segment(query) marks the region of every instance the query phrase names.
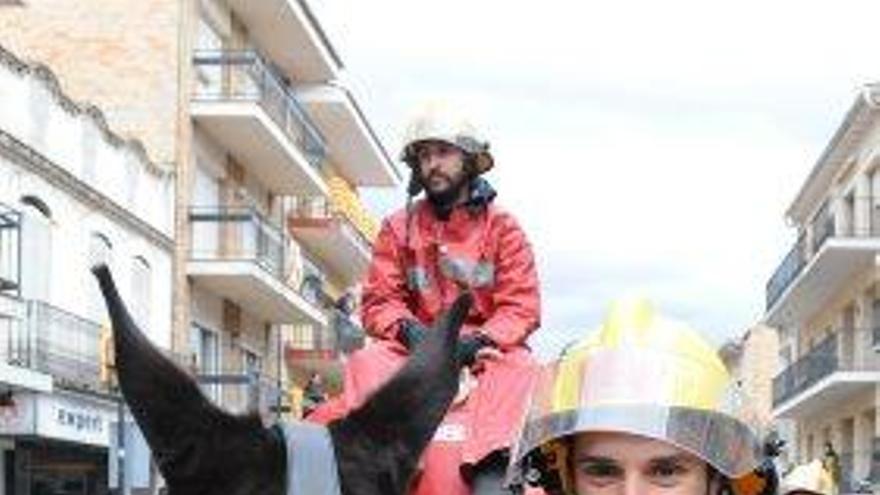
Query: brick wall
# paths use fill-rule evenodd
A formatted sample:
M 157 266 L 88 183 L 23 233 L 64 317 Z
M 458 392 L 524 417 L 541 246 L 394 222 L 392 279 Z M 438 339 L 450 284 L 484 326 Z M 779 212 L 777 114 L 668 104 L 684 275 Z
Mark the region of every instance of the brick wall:
M 179 0 L 28 0 L 20 6 L 0 6 L 0 43 L 22 59 L 47 64 L 58 77 L 64 92 L 74 99 L 95 104 L 105 112 L 110 126 L 126 137 L 136 137 L 142 140 L 151 159 L 159 163 L 175 162 L 178 90 L 178 47 L 181 4 L 187 3 Z

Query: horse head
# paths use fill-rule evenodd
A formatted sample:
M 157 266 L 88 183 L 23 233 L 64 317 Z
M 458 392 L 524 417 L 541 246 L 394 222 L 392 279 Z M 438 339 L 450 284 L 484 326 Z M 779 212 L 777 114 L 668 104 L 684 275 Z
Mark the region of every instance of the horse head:
M 306 452 L 288 452 L 289 443 L 282 427 L 265 427 L 257 414 L 233 415 L 216 406 L 204 396 L 195 380 L 166 356 L 147 339 L 134 322 L 118 293 L 108 267 L 101 265 L 93 269 L 103 293 L 114 328 L 113 336 L 120 389 L 144 435 L 169 489 L 169 495 L 209 495 L 287 495 L 293 482 L 288 464 L 289 455 L 310 454 Z M 418 346 L 403 368 L 361 406 L 345 417 L 330 424 L 325 433 L 331 444 L 337 467 L 339 492 L 343 495 L 403 495 L 416 469 L 418 460 L 455 396 L 461 364 L 455 356 L 455 346 L 461 326 L 471 306 L 472 296 L 465 294 L 458 298 L 427 339 Z

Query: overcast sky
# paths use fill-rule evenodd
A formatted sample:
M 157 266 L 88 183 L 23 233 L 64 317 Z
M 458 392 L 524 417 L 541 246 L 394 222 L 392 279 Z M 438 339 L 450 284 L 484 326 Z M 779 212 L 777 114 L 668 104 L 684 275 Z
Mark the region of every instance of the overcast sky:
M 873 1 L 806 2 L 802 1 L 543 1 L 309 0 L 347 68 L 346 78 L 391 154 L 396 157 L 405 120 L 419 102 L 437 97 L 461 102 L 484 124 L 496 156 L 496 169 L 487 176 L 499 190 L 499 202 L 518 216 L 532 241 L 538 259 L 544 299 L 543 326 L 531 341 L 541 357 L 552 356 L 567 342 L 596 326 L 610 301 L 624 294 L 643 294 L 655 300 L 663 311 L 691 322 L 718 343 L 740 334 L 763 315 L 764 285 L 795 238 L 783 219 L 785 211 L 863 84 L 880 78 L 879 4 Z M 367 194 L 369 204 L 380 215 L 403 204 L 402 191 Z

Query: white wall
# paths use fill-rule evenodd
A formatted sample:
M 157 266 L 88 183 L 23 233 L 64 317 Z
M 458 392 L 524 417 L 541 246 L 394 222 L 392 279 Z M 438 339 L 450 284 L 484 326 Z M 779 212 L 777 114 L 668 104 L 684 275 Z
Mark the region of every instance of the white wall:
M 100 232 L 108 238 L 112 246 L 111 267 L 122 296 L 130 301 L 132 285 L 131 274 L 135 256 L 143 257 L 150 266 L 150 307 L 145 331 L 158 345 L 169 346 L 171 333 L 171 300 L 173 177 L 145 161 L 132 145 L 123 143 L 103 130 L 92 116 L 78 112 L 72 104 L 62 107 L 50 83 L 25 71 L 18 73 L 0 63 L 0 129 L 14 136 L 50 160 L 57 171 L 66 171 L 74 176 L 70 184 L 53 183 L 22 165 L 0 156 L 0 201 L 17 210 L 23 209 L 20 199 L 27 195 L 39 197 L 51 209 L 51 219 L 48 226 L 51 239 L 47 260 L 30 252 L 22 252 L 21 263 L 42 271 L 49 280 L 47 294 L 32 287 L 23 287 L 23 297 L 35 296 L 53 305 L 94 321 L 106 321 L 106 312 L 94 315 L 92 299 L 98 296 L 97 285 L 90 271 L 89 248 L 93 232 Z M 151 237 L 134 223 L 122 221 L 101 206 L 101 201 L 110 202 L 164 235 L 164 242 Z M 98 193 L 99 202 L 85 200 L 72 192 L 72 186 L 89 186 Z
M 126 145 L 118 138 L 112 139 L 92 116 L 79 109 L 61 106 L 61 100 L 76 105 L 57 93 L 55 85 L 27 72 L 18 73 L 5 66 L 0 67 L 0 128 L 36 150 L 58 166 L 126 209 L 169 237 L 173 236 L 173 176 L 147 161 L 134 146 Z

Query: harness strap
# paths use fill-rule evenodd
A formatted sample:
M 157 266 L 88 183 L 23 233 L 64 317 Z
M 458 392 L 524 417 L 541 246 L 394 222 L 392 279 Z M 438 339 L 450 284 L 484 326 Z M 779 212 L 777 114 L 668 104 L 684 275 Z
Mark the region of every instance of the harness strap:
M 339 484 L 338 471 L 334 450 L 328 430 L 324 426 L 306 423 L 284 423 L 280 426 L 286 441 L 287 467 L 286 495 L 341 495 Z

